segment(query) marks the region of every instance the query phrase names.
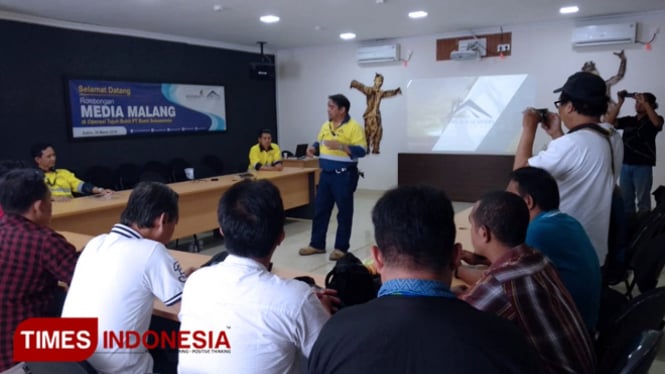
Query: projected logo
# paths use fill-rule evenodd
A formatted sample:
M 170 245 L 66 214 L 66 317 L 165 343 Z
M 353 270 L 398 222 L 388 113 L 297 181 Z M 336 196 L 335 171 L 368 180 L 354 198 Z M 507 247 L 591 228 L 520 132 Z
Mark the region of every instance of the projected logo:
M 449 121 L 445 126 L 438 140 L 432 149 L 434 151 L 476 151 L 496 124 L 501 115 L 506 109 L 526 78 L 526 75 L 510 76 L 479 76 L 461 103 L 455 107 Z

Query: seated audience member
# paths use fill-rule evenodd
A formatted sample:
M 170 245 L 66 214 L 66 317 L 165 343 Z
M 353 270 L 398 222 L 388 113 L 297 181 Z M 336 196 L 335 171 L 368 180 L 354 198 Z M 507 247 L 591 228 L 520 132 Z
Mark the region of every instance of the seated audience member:
M 583 228 L 576 219 L 559 211 L 559 191 L 555 180 L 546 170 L 532 167 L 526 167 L 515 170 L 511 173 L 507 191 L 522 197 L 529 209 L 530 221 L 527 231 L 525 243 L 529 246 L 538 250 L 548 257 L 558 272 L 561 279 L 574 300 L 578 310 L 582 316 L 589 331 L 595 330 L 599 310 L 601 289 L 601 280 L 600 265 L 592 244 Z
M 2 160 L 4 161 L 0 161 L 0 177 L 1 177 L 11 170 L 23 167 L 23 163 L 21 161 L 7 160 Z M 4 215 L 1 205 L 0 207 L 0 218 Z
M 259 132 L 258 143 L 250 148 L 249 157 L 249 165 L 248 170 L 279 171 L 283 170 L 282 158 L 280 149 L 278 145 L 272 142 L 272 137 L 270 129 L 261 129 Z
M 499 191 L 486 194 L 475 204 L 469 217 L 471 228 L 471 239 L 476 253 L 489 259 L 490 265 L 482 278 L 459 297 L 480 310 L 493 313 L 514 322 L 523 331 L 543 362 L 548 373 L 595 373 L 595 353 L 589 333 L 573 301 L 554 268 L 541 252 L 534 250 L 524 244 L 529 223 L 529 211 L 522 198 L 509 192 Z
M 73 192 L 84 194 L 105 194 L 110 193 L 113 191 L 101 187 L 97 187 L 88 182 L 84 182 L 76 177 L 72 172 L 66 169 L 55 169 L 56 159 L 56 154 L 52 145 L 44 143 L 32 145 L 31 154 L 36 165 L 44 174 L 44 179 L 50 190 L 54 200 L 73 199 Z
M 62 317 L 97 317 L 99 331 L 114 331 L 118 334 L 130 330 L 137 331 L 141 336 L 147 331 L 151 318 L 155 296 L 168 306 L 179 302 L 186 277 L 177 261 L 173 259 L 165 247 L 173 234 L 178 218 L 178 195 L 166 185 L 156 182 L 141 182 L 133 189 L 119 223 L 113 226 L 110 233 L 97 236 L 87 244 L 78 261 L 62 312 Z M 100 332 L 96 351 L 88 360 L 100 373 L 147 373 L 153 371 L 153 360 L 143 345 L 135 349 L 103 349 L 103 336 Z
M 65 238 L 48 227 L 51 219 L 51 196 L 41 173 L 33 169 L 18 169 L 7 172 L 0 180 L 0 204 L 3 208 L 4 215 L 0 220 L 0 314 L 0 372 L 13 366 L 13 334 L 19 323 L 26 319 L 34 317 L 54 317 L 59 315 L 61 303 L 58 299 L 64 291 L 58 285 L 58 280 L 68 284 L 71 280 L 78 256 L 75 248 Z
M 542 372 L 539 360 L 521 332 L 509 322 L 488 313 L 478 311 L 456 298 L 449 288 L 453 270 L 459 261 L 460 245 L 454 243 L 455 237 L 454 213 L 451 203 L 442 191 L 431 187 L 401 187 L 387 192 L 377 203 L 372 212 L 376 242 L 371 251 L 374 262 L 383 282 L 377 298 L 367 303 L 342 309 L 325 325 L 314 346 L 308 365 L 308 373 L 535 373 Z
M 284 226 L 285 218 L 282 200 L 278 189 L 267 180 L 252 181 L 246 180 L 233 185 L 222 197 L 218 209 L 218 219 L 227 250 L 229 254 L 224 261 L 198 270 L 186 281 L 180 313 L 181 330 L 192 331 L 211 331 L 215 337 L 224 332 L 228 339 L 230 353 L 216 353 L 202 354 L 180 349 L 178 368 L 179 373 L 300 373 L 302 357 L 307 357 L 323 325 L 329 318 L 333 302 L 339 302 L 327 292 L 323 292 L 318 295 L 305 283 L 298 280 L 280 278 L 267 270 L 276 247 L 284 240 Z

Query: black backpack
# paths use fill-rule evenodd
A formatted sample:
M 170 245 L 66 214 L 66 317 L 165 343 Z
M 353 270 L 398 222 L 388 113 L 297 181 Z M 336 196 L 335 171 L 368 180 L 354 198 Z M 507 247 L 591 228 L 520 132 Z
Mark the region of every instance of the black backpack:
M 356 256 L 351 253 L 347 252 L 344 257 L 338 260 L 332 270 L 326 275 L 325 282 L 326 287 L 337 291 L 342 303 L 341 307 L 364 303 L 375 298 L 380 287 L 380 277 L 373 275 L 369 271 Z

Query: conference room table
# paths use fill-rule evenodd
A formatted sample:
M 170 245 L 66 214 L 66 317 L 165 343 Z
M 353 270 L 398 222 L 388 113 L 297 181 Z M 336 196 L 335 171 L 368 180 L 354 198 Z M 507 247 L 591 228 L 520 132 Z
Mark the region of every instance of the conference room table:
M 169 250 L 170 255 L 179 262 L 183 270 L 196 269 L 210 260 L 211 256 L 202 254 L 186 252 L 174 250 Z M 317 285 L 324 286 L 324 275 L 311 273 L 274 266 L 271 271 L 275 274 L 283 278 L 293 278 L 297 276 L 308 276 L 312 277 Z M 178 322 L 178 315 L 180 308 L 180 303 L 167 307 L 160 300 L 155 299 L 153 306 L 153 315 L 161 317 Z M 93 236 L 84 234 L 64 231 L 59 231 L 67 240 L 75 246 L 78 251 L 81 251 Z
M 244 178 L 237 173 L 215 177 L 168 184 L 179 196 L 179 220 L 172 239 L 182 238 L 217 228 L 217 206 L 221 195 L 233 185 Z M 96 235 L 108 232 L 115 223 L 119 222 L 120 216 L 128 201 L 131 190 L 122 190 L 108 195 L 80 197 L 65 201 L 57 201 L 53 202 L 51 228 L 57 231 L 65 231 L 91 235 Z M 269 180 L 279 188 L 285 210 L 292 210 L 290 215 L 302 218 L 312 218 L 314 201 L 316 168 L 304 168 L 286 167 L 281 171 L 260 171 L 252 173 L 252 178 Z
M 320 177 L 319 161 L 318 158 L 310 157 L 298 158 L 292 157 L 294 158 L 286 158 L 282 159 L 283 165 L 284 167 L 301 168 L 313 168 L 317 169 L 315 175 L 315 185 L 318 185 Z

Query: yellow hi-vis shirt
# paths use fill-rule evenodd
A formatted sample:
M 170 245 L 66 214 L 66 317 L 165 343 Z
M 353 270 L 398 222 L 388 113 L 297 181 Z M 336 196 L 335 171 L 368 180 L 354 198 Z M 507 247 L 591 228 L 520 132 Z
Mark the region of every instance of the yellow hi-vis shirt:
M 248 170 L 259 170 L 261 166 L 267 165 L 268 166 L 273 166 L 282 162 L 281 151 L 279 147 L 276 143 L 271 143 L 271 149 L 267 150 L 263 150 L 259 144 L 252 146 L 249 153 L 249 165 Z
M 323 142 L 327 140 L 336 140 L 344 144 L 351 146 L 359 146 L 365 149 L 366 143 L 365 132 L 361 125 L 353 119 L 350 118 L 335 130 L 332 121 L 325 122 L 322 126 L 316 140 L 319 142 L 319 150 L 320 158 L 334 161 L 351 162 L 356 162 L 347 153 L 342 150 L 328 148 Z
M 65 169 L 57 169 L 54 171 L 45 172 L 45 182 L 49 188 L 53 197 L 65 197 L 72 198 L 73 196 L 72 192 L 82 192 L 82 189 L 84 182 L 76 177 L 75 174 Z

